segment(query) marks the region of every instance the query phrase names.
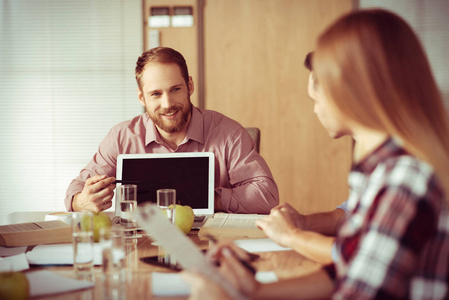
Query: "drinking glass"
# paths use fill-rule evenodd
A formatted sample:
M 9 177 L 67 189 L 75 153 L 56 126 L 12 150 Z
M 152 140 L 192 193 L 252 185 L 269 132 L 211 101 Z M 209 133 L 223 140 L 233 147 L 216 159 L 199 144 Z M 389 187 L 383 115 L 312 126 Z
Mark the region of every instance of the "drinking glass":
M 174 224 L 175 222 L 175 217 L 176 195 L 176 190 L 174 189 L 161 189 L 157 190 L 157 205 L 160 209 L 164 211 L 168 219 Z
M 165 214 L 171 223 L 175 224 L 175 218 L 176 196 L 176 189 L 158 189 L 157 192 L 157 205 Z M 173 267 L 176 265 L 176 262 L 171 258 L 169 254 L 165 253 L 164 249 L 158 246 L 158 261 L 161 263 L 167 264 Z
M 73 264 L 75 273 L 77 277 L 92 277 L 94 250 L 93 221 L 93 214 L 90 212 L 76 212 L 72 214 L 72 233 L 73 255 Z
M 104 227 L 100 229 L 100 244 L 102 248 L 102 275 L 103 299 L 124 299 L 126 295 L 125 284 L 125 244 L 124 229 L 120 226 Z
M 120 187 L 120 223 L 125 232 L 124 232 L 126 237 L 135 237 L 136 235 L 137 225 L 133 214 L 137 207 L 137 185 L 127 184 Z

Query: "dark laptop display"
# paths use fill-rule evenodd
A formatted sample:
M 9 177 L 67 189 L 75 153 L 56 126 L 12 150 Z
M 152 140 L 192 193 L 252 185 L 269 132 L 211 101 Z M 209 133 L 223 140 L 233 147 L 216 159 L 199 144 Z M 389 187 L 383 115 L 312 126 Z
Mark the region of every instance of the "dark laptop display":
M 181 204 L 190 206 L 194 211 L 195 215 L 212 215 L 214 211 L 214 169 L 215 165 L 214 154 L 210 152 L 198 152 L 192 153 L 162 153 L 140 154 L 122 154 L 118 156 L 117 167 L 117 180 L 137 182 L 137 202 L 140 204 L 149 201 L 157 203 L 157 189 L 175 189 L 177 202 Z M 117 190 L 119 190 L 119 184 L 117 184 Z M 116 213 L 118 207 L 116 204 Z
M 143 181 L 138 183 L 137 196 L 138 204 L 149 201 L 156 203 L 156 191 L 159 189 L 171 188 L 176 190 L 176 199 L 183 205 L 188 205 L 194 208 L 203 208 L 207 207 L 208 199 L 208 180 L 209 162 L 207 157 L 192 157 L 188 158 L 178 157 L 174 157 L 169 159 L 147 159 L 143 158 L 127 159 L 123 161 L 122 180 L 137 181 Z

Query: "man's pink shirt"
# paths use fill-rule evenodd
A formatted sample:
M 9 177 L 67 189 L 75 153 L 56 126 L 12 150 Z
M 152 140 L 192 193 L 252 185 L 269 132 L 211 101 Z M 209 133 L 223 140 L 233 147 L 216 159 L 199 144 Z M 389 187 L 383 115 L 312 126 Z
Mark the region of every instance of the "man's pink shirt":
M 97 174 L 110 176 L 116 176 L 117 157 L 119 154 L 138 153 L 202 152 L 213 152 L 215 156 L 215 192 L 220 195 L 223 208 L 226 212 L 241 213 L 269 213 L 271 209 L 279 203 L 278 189 L 270 170 L 265 161 L 255 149 L 254 141 L 247 132 L 245 128 L 235 121 L 215 111 L 202 110 L 192 106 L 192 117 L 185 139 L 176 150 L 171 149 L 161 138 L 152 121 L 146 113 L 127 121 L 122 122 L 114 126 L 101 143 L 97 152 L 89 163 L 71 183 L 66 193 L 65 204 L 68 211 L 72 211 L 72 199 L 75 194 L 81 192 L 87 179 Z

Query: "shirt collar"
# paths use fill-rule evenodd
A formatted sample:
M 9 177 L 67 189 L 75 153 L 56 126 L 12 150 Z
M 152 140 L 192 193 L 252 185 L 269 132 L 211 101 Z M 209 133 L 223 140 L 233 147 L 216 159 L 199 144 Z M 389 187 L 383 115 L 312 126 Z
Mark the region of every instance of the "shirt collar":
M 161 139 L 157 131 L 153 122 L 149 116 L 150 115 L 146 112 L 144 115 L 145 119 L 146 119 L 145 124 L 146 131 L 145 140 L 145 144 L 146 146 L 150 144 L 152 142 L 159 142 L 162 140 Z
M 186 135 L 185 141 L 192 140 L 196 141 L 204 145 L 204 131 L 203 116 L 200 110 L 192 105 L 192 115 Z M 149 116 L 147 112 L 145 114 L 146 122 L 145 120 L 146 126 L 145 145 L 149 145 L 150 143 L 155 142 L 159 144 L 163 143 L 162 139 L 159 134 L 153 122 Z
M 198 142 L 199 143 L 204 144 L 204 118 L 202 112 L 196 107 L 192 105 L 192 116 L 186 136 L 186 140 L 193 140 Z
M 353 164 L 352 169 L 354 171 L 358 171 L 364 173 L 372 173 L 378 164 L 384 160 L 389 157 L 395 156 L 404 152 L 404 151 L 399 140 L 390 137 L 370 154 L 358 163 Z

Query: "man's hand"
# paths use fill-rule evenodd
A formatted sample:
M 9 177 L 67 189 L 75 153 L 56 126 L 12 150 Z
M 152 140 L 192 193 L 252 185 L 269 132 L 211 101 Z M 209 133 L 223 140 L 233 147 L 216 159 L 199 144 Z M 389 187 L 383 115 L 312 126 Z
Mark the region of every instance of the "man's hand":
M 306 224 L 305 217 L 297 212 L 296 210 L 287 203 L 284 203 L 272 209 L 269 216 L 256 220 L 256 225 L 264 231 L 267 235 L 270 238 L 279 244 L 283 246 L 290 246 L 290 240 L 293 236 L 293 232 L 297 230 L 302 230 L 306 229 Z
M 112 177 L 108 177 L 104 175 L 96 175 L 96 176 L 89 178 L 86 182 L 82 192 L 77 194 L 73 197 L 72 206 L 73 211 L 84 211 L 86 210 L 96 212 L 102 211 L 107 209 L 112 206 L 112 199 L 114 195 L 114 190 L 116 186 L 114 183 L 116 178 Z

